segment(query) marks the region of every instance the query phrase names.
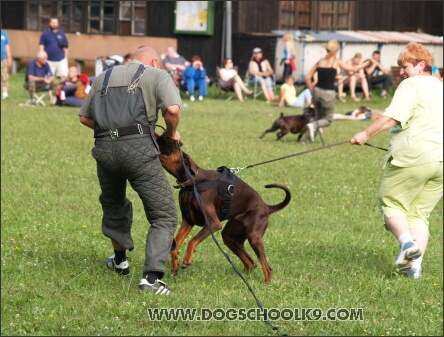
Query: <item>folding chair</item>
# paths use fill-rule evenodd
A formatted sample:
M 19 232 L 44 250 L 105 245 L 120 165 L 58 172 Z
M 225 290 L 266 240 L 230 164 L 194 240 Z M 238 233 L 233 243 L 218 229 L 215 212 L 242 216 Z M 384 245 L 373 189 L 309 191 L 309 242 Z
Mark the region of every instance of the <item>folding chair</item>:
M 36 93 L 34 95 L 33 99 L 29 99 L 26 103 L 27 104 L 31 104 L 33 100 L 35 101 L 35 105 L 38 106 L 39 104 L 43 106 L 46 106 L 45 102 L 43 100 L 46 96 L 47 92 L 41 92 L 41 94 L 40 95 Z
M 225 99 L 226 101 L 233 99 L 235 95 L 234 90 L 230 88 L 228 88 L 224 86 L 220 77 L 220 67 L 217 67 L 216 70 L 217 83 L 217 87 L 219 90 L 219 92 L 217 98 L 221 98 L 222 96 L 226 96 Z

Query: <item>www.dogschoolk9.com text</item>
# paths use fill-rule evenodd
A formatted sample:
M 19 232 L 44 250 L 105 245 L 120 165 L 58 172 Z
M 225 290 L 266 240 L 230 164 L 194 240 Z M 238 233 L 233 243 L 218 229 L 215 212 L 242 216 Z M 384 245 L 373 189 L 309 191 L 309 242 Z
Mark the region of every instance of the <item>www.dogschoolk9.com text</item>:
M 227 308 L 217 308 L 213 309 L 207 308 L 147 308 L 148 318 L 152 321 L 364 321 L 364 314 L 362 308 L 331 308 L 324 310 L 320 308 Z

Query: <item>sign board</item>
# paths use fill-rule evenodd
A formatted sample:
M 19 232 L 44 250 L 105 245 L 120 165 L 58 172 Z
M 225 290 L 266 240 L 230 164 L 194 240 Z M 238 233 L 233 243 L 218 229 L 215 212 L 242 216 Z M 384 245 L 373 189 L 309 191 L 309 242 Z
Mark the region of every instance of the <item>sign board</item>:
M 214 1 L 175 1 L 175 18 L 174 33 L 179 34 L 211 35 L 213 35 L 214 27 Z

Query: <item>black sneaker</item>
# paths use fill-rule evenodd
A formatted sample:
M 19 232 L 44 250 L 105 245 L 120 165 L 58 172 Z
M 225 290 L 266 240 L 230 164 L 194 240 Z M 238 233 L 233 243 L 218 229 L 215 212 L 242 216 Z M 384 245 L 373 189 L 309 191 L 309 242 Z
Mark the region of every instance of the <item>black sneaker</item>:
M 127 260 L 123 261 L 119 264 L 117 265 L 114 258 L 115 258 L 115 254 L 113 254 L 107 259 L 106 264 L 106 266 L 111 270 L 115 271 L 118 274 L 124 276 L 128 275 L 130 271 L 129 264 Z
M 173 290 L 169 289 L 163 281 L 157 280 L 153 283 L 155 284 L 150 284 L 146 278 L 142 278 L 139 284 L 139 289 L 142 290 L 150 290 L 156 294 L 159 295 L 169 295 L 172 291 Z

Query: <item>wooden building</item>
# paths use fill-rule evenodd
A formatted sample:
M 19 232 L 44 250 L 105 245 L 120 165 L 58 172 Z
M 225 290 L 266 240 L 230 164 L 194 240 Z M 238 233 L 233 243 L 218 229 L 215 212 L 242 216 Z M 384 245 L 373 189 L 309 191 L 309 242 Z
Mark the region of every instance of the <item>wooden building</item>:
M 225 56 L 227 1 L 106 1 L 102 0 L 86 1 L 64 0 L 60 1 L 36 0 L 27 1 L 1 1 L 2 28 L 15 33 L 11 43 L 12 54 L 19 61 L 34 57 L 38 46 L 38 41 L 32 42 L 25 38 L 31 32 L 35 34 L 46 28 L 50 16 L 58 16 L 61 28 L 69 34 L 76 50 L 69 53 L 86 64 L 101 55 L 124 54 L 133 50 L 135 45 L 145 45 L 154 41 L 162 48 L 167 44 L 173 44 L 183 56 L 189 59 L 196 54 L 201 56 L 210 75 L 214 75 L 216 67 Z M 271 33 L 276 30 L 302 30 L 325 31 L 348 30 L 405 31 L 420 31 L 433 35 L 443 36 L 443 1 L 371 1 L 230 1 L 232 11 L 229 15 L 231 19 L 232 55 L 234 62 L 243 68 L 250 58 L 252 48 L 259 45 L 264 49 L 266 55 L 275 55 L 278 34 Z M 208 4 L 208 18 L 211 18 L 211 26 L 205 32 L 190 32 L 177 30 L 178 6 L 201 6 Z M 85 40 L 88 46 L 96 47 L 83 48 L 81 40 Z M 21 46 L 25 42 L 29 46 Z

